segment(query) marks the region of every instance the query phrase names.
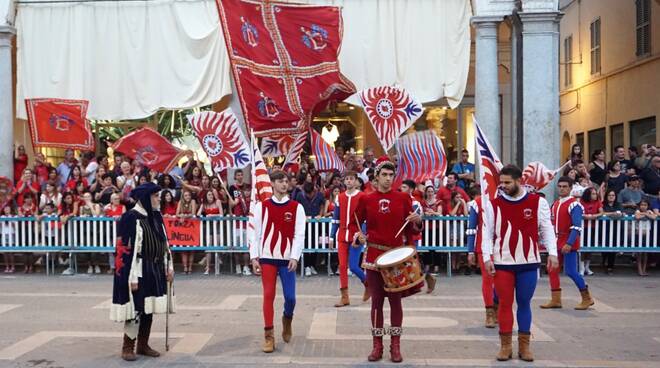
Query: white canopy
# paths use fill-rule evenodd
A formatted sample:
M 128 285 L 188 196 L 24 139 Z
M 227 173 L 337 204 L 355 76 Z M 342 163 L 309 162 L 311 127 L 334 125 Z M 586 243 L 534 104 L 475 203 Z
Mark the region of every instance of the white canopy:
M 26 118 L 24 99 L 40 97 L 77 98 L 90 100 L 88 116 L 94 119 L 132 119 L 146 117 L 161 108 L 187 108 L 211 104 L 231 92 L 229 63 L 214 1 L 206 0 L 152 0 L 143 2 L 19 3 L 16 20 L 18 53 L 17 114 L 19 118 Z M 343 5 L 344 36 L 340 58 L 342 72 L 361 89 L 386 84 L 400 84 L 425 103 L 446 97 L 452 107 L 460 103 L 465 89 L 470 59 L 470 5 L 468 0 L 425 1 L 369 0 L 305 0 L 309 3 Z

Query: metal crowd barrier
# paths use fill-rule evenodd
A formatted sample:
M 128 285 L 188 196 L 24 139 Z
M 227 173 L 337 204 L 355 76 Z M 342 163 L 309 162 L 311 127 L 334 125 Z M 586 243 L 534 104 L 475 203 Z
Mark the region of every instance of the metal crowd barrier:
M 63 223 L 56 217 L 45 217 L 39 220 L 33 217 L 0 217 L 0 252 L 35 253 L 45 253 L 48 265 L 50 253 L 113 253 L 117 235 L 117 219 L 105 217 L 74 217 Z M 660 252 L 659 239 L 659 227 L 660 219 L 655 221 L 637 221 L 631 216 L 617 218 L 602 217 L 596 220 L 584 220 L 581 241 L 581 252 Z M 171 248 L 174 252 L 185 251 L 202 251 L 216 253 L 216 272 L 219 274 L 218 253 L 248 252 L 246 234 L 247 217 L 219 216 L 191 219 L 199 222 L 199 234 L 193 239 L 194 245 L 183 245 L 174 240 L 170 241 Z M 435 216 L 423 218 L 424 225 L 419 247 L 420 252 L 439 252 L 448 253 L 448 265 L 451 260 L 451 253 L 468 251 L 465 233 L 467 226 L 467 217 L 453 216 Z M 337 250 L 330 238 L 332 220 L 328 218 L 313 219 L 309 218 L 307 223 L 304 253 L 321 253 L 329 256 Z M 304 270 L 304 256 L 301 265 Z

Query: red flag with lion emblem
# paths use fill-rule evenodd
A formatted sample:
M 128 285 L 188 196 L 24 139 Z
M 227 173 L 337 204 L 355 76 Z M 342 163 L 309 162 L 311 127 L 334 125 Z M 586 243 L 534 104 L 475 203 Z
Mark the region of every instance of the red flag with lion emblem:
M 168 173 L 177 163 L 181 158 L 191 152 L 186 150 L 181 150 L 174 146 L 165 138 L 156 131 L 150 128 L 144 128 L 132 132 L 116 141 L 112 147 L 115 151 L 123 153 L 130 158 L 136 160 L 144 166 L 161 173 Z
M 85 100 L 73 100 L 46 98 L 39 98 L 35 99 L 26 99 L 26 107 L 33 147 L 54 147 L 90 151 L 94 151 L 95 143 L 89 123 L 86 118 L 86 114 L 89 102 Z

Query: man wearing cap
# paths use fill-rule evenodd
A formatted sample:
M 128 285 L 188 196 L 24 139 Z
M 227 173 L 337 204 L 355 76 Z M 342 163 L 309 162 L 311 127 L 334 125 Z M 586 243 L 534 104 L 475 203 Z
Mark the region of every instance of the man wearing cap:
M 136 360 L 136 354 L 152 357 L 157 357 L 161 354 L 148 346 L 153 314 L 161 314 L 173 311 L 173 299 L 168 309 L 167 283 L 173 281 L 173 262 L 164 228 L 164 224 L 160 209 L 160 187 L 153 183 L 145 183 L 132 190 L 130 196 L 136 203 L 134 208 L 122 215 L 117 228 L 116 268 L 113 287 L 113 301 L 110 312 L 111 320 L 125 323 L 121 358 L 128 361 Z M 137 337 L 137 350 L 134 350 Z
M 635 175 L 629 177 L 627 183 L 627 187 L 620 191 L 618 195 L 617 200 L 623 208 L 625 213 L 632 216 L 635 212 L 639 203 L 640 203 L 643 197 L 643 192 L 641 188 L 641 184 L 639 176 Z
M 401 299 L 404 297 L 420 291 L 423 282 L 418 287 L 400 292 L 385 292 L 383 279 L 375 264 L 376 259 L 388 250 L 404 246 L 413 246 L 412 241 L 421 228 L 421 218 L 419 214 L 414 212 L 411 195 L 391 190 L 395 174 L 395 166 L 386 156 L 378 159 L 375 171 L 376 183 L 376 191 L 365 195 L 359 200 L 356 212 L 359 223 L 366 222 L 367 235 L 360 231 L 355 235 L 360 244 L 368 243 L 363 265 L 367 270 L 367 283 L 372 300 L 371 313 L 373 348 L 368 358 L 369 362 L 382 359 L 383 349 L 383 335 L 389 333 L 391 337 L 390 353 L 392 361 L 397 363 L 403 361 L 400 350 L 400 339 L 402 332 L 403 313 Z M 384 329 L 383 306 L 385 297 L 389 299 L 390 309 L 390 329 Z M 398 231 L 405 225 L 404 231 Z

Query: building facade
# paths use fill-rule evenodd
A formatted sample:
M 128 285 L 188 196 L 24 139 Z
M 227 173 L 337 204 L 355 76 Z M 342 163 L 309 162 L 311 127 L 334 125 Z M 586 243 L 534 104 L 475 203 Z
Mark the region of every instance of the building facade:
M 605 149 L 607 160 L 611 158 L 613 148 L 619 145 L 626 147 L 660 143 L 660 133 L 657 128 L 657 120 L 660 114 L 660 0 L 562 0 L 559 9 L 565 14 L 560 22 L 560 126 L 562 137 L 562 158 L 568 157 L 572 144 L 580 144 L 587 158 L 597 149 Z

